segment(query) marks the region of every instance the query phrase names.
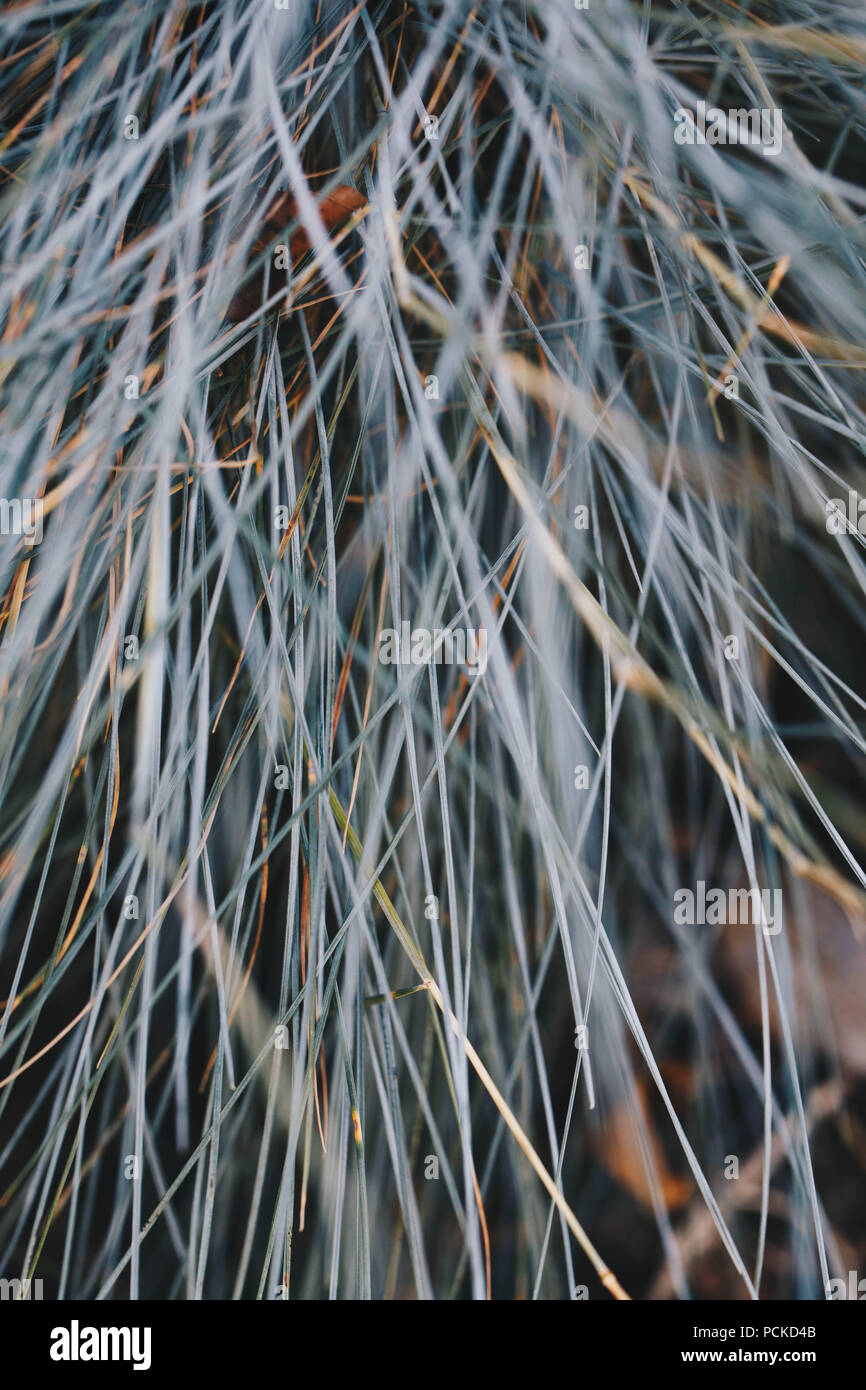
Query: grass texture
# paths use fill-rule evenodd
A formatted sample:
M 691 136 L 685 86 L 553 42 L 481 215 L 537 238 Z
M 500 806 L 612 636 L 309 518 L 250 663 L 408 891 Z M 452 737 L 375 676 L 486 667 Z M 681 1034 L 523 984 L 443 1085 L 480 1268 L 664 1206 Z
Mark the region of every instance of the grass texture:
M 39 1278 L 55 1298 L 816 1298 L 865 1256 L 866 942 L 863 534 L 828 527 L 827 501 L 864 491 L 866 21 L 859 3 L 640 3 L 617 0 L 406 0 L 12 1 L 0 19 L 1 497 L 41 504 L 41 542 L 2 526 L 0 564 L 0 1275 Z M 674 895 L 699 883 L 782 892 L 782 929 L 677 922 Z M 777 155 L 741 142 L 677 144 L 675 112 L 698 104 L 782 111 L 784 136 Z M 403 625 L 485 634 L 484 662 L 383 663 L 382 635 Z M 292 248 L 289 282 L 275 274 L 274 235 Z M 362 195 L 337 219 L 327 201 L 348 188 Z

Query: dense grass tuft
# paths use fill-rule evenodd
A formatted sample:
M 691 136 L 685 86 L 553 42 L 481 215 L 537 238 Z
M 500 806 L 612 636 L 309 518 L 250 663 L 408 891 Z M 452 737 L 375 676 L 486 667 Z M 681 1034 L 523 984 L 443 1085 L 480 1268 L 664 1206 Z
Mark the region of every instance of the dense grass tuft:
M 319 1298 L 817 1297 L 866 1256 L 862 1131 L 866 1092 L 864 558 L 856 506 L 865 489 L 864 12 L 856 3 L 627 4 L 620 0 L 506 0 L 142 3 L 41 0 L 2 15 L 0 338 L 0 1275 L 43 1278 L 48 1297 Z M 698 106 L 782 112 L 781 145 L 677 143 L 676 131 Z M 777 923 L 687 922 L 674 906 L 699 885 L 782 894 Z M 440 635 L 442 661 L 389 664 L 389 633 L 406 627 Z M 851 496 L 852 528 L 827 504 Z

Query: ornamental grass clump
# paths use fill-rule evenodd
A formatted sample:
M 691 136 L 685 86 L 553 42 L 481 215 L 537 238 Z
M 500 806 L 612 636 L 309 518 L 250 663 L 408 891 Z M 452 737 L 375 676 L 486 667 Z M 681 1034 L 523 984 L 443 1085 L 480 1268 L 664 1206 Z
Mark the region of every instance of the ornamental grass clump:
M 863 691 L 866 301 L 862 7 L 843 3 L 639 4 L 602 0 L 326 0 L 42 2 L 5 8 L 0 93 L 0 1271 L 61 1299 L 834 1298 L 865 1251 L 862 1150 L 849 1138 L 866 1119 L 866 910 Z

